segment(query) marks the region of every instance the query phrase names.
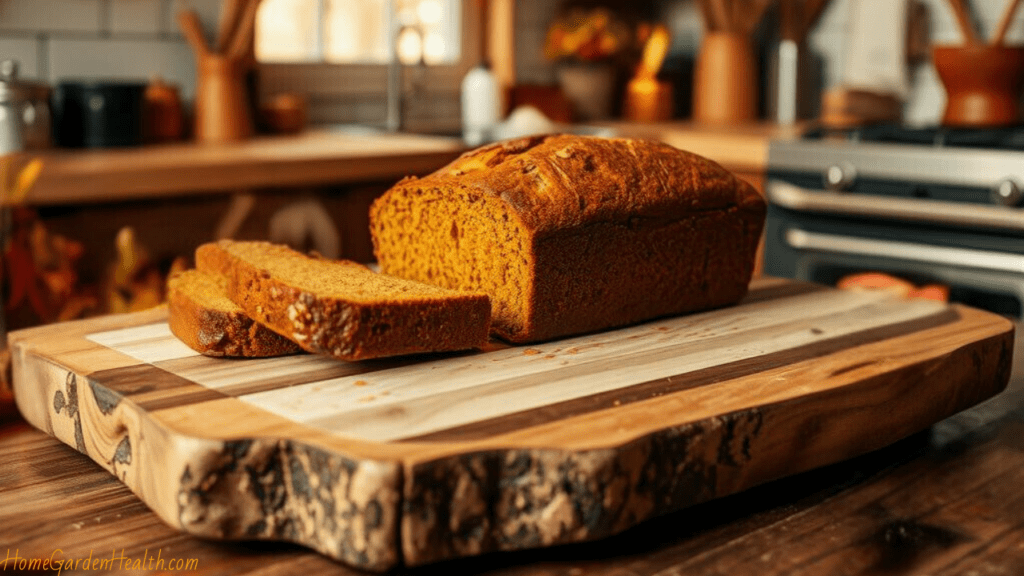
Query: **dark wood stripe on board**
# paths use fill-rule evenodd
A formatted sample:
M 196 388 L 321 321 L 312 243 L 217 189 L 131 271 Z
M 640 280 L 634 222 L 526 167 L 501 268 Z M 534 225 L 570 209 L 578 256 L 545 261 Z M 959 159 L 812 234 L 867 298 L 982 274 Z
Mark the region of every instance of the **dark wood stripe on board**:
M 129 400 L 144 410 L 152 411 L 199 403 L 228 397 L 224 394 L 196 383 L 151 364 L 142 364 L 132 366 L 99 371 L 89 375 L 90 384 L 108 389 L 119 396 Z
M 948 309 L 938 314 L 816 342 L 804 346 L 725 364 L 687 374 L 665 378 L 489 419 L 397 440 L 407 442 L 446 442 L 475 440 L 632 403 L 667 394 L 717 383 L 820 357 L 857 346 L 889 339 L 954 322 L 959 317 L 954 310 Z

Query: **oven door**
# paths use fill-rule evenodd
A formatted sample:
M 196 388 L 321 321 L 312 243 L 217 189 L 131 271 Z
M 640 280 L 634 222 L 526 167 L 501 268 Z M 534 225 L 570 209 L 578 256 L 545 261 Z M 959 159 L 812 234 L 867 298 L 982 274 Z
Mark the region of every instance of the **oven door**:
M 988 205 L 829 192 L 798 187 L 774 178 L 765 186 L 769 204 L 766 230 L 765 269 L 767 274 L 830 284 L 851 273 L 870 271 L 886 272 L 921 284 L 937 282 L 949 286 L 952 299 L 1024 320 L 1024 210 Z

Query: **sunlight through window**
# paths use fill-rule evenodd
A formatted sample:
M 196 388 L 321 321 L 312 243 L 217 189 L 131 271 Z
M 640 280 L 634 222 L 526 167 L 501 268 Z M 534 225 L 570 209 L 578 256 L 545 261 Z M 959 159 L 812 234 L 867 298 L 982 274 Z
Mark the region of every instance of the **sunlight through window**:
M 456 63 L 460 58 L 461 36 L 461 0 L 263 0 L 257 20 L 256 41 L 257 58 L 264 62 L 293 63 L 383 64 L 389 61 L 397 49 L 400 60 L 407 63 L 423 62 L 431 65 Z

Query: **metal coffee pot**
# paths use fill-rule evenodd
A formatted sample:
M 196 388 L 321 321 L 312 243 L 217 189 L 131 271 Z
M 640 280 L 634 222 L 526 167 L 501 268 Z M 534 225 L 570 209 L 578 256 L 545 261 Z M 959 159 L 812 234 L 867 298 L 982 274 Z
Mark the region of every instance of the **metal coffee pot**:
M 52 136 L 52 121 L 49 102 L 51 90 L 47 84 L 25 81 L 18 78 L 18 63 L 14 60 L 0 61 L 0 155 L 26 149 L 41 149 L 50 147 Z

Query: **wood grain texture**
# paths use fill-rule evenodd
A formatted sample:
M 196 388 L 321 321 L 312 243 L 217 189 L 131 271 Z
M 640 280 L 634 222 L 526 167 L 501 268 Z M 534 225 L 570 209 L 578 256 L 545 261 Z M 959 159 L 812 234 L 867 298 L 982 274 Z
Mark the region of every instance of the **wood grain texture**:
M 348 364 L 307 356 L 254 362 L 181 356 L 160 342 L 161 311 L 12 334 L 16 399 L 29 422 L 81 451 L 122 480 L 170 525 L 206 537 L 282 539 L 300 543 L 357 567 L 380 570 L 402 562 L 415 566 L 455 557 L 604 538 L 656 516 L 882 447 L 999 392 L 1009 377 L 1013 325 L 1001 318 L 968 308 L 906 302 L 767 279 L 754 284 L 749 300 L 733 308 L 589 336 L 589 356 L 582 341 L 555 342 L 529 349 L 500 346 L 479 353 Z M 421 405 L 433 394 L 452 398 L 449 423 L 440 411 L 424 435 Z M 358 434 L 337 422 L 360 414 L 376 424 Z M 474 405 L 476 386 L 498 402 Z M 575 379 L 594 384 L 563 396 Z M 524 398 L 518 412 L 502 406 Z M 510 381 L 518 391 L 510 396 L 501 390 Z M 687 360 L 687 347 L 704 351 Z M 326 406 L 318 412 L 306 400 Z
M 838 572 L 852 576 L 886 574 L 957 576 L 965 574 L 1017 574 L 1024 565 L 1024 531 L 1020 526 L 1024 505 L 1019 489 L 1024 463 L 1021 424 L 1024 420 L 1024 381 L 1018 380 L 1007 392 L 881 450 L 654 519 L 620 535 L 590 543 L 468 558 L 417 569 L 396 570 L 396 574 L 470 573 L 497 576 L 595 576 L 705 574 L 768 576 Z M 261 542 L 220 542 L 191 536 L 168 526 L 108 472 L 62 443 L 18 421 L 0 425 L 0 554 L 7 548 L 27 558 L 50 558 L 59 547 L 65 560 L 120 553 L 133 561 L 162 555 L 164 566 L 154 564 L 130 573 L 217 575 L 254 574 L 273 576 L 305 573 L 332 576 L 352 576 L 363 573 L 299 547 Z M 194 571 L 168 571 L 166 559 L 195 559 Z
M 376 181 L 394 181 L 411 174 L 422 175 L 438 169 L 458 156 L 464 149 L 460 140 L 407 134 L 357 136 L 318 131 L 311 131 L 297 136 L 261 137 L 238 143 L 198 145 L 194 143 L 156 145 L 130 149 L 85 151 L 53 150 L 19 154 L 14 163 L 19 167 L 38 157 L 44 162 L 42 172 L 24 202 L 30 205 L 76 204 L 135 199 L 160 198 L 184 194 L 225 193 L 248 188 L 330 185 Z

